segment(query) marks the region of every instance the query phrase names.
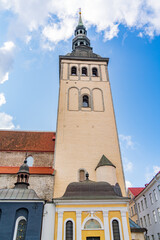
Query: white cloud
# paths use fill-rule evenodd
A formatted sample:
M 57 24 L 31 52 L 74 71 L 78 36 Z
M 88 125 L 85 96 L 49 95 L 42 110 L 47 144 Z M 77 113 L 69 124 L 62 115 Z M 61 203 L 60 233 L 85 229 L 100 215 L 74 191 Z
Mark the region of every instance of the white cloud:
M 122 144 L 127 148 L 132 148 L 133 149 L 135 144 L 134 143 L 132 140 L 132 137 L 130 136 L 126 136 L 122 134 L 119 135 L 120 141 L 121 145 Z
M 1 10 L 9 10 L 13 13 L 13 17 L 10 22 L 9 27 L 10 36 L 14 37 L 25 38 L 26 35 L 31 35 L 35 31 L 39 30 L 39 33 L 50 42 L 55 44 L 62 40 L 66 40 L 71 37 L 75 26 L 77 22 L 77 17 L 78 7 L 82 7 L 83 20 L 88 27 L 95 26 L 98 32 L 102 31 L 104 34 L 104 39 L 109 40 L 118 35 L 120 25 L 123 25 L 129 29 L 138 29 L 140 32 L 139 36 L 143 36 L 147 35 L 151 38 L 157 35 L 160 35 L 160 1 L 156 0 L 111 0 L 81 0 L 80 4 L 78 0 L 32 0 L 28 1 L 24 0 L 1 0 L 0 7 Z
M 124 171 L 127 172 L 128 172 L 132 171 L 133 167 L 133 164 L 130 160 L 129 162 L 127 158 L 123 158 Z
M 1 106 L 6 103 L 6 99 L 5 98 L 4 93 L 0 93 L 0 106 Z
M 132 183 L 131 182 L 126 180 L 125 182 L 126 184 L 126 188 L 129 189 L 127 188 L 132 187 Z
M 12 121 L 13 121 L 13 117 L 5 113 L 1 112 L 0 113 L 0 129 L 14 129 L 15 127 Z
M 154 176 L 160 171 L 160 166 L 153 166 L 152 169 L 148 167 L 146 169 L 145 177 L 147 182 L 151 181 Z
M 9 75 L 9 71 L 11 68 L 13 64 L 13 53 L 15 46 L 13 42 L 11 41 L 7 41 L 9 42 L 5 42 L 3 46 L 0 49 L 0 82 L 1 84 L 8 80 Z

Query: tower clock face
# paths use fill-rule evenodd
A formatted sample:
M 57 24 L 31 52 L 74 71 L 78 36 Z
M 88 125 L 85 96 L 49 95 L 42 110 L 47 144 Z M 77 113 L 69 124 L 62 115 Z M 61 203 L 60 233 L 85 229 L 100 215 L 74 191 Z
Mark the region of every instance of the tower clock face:
M 17 234 L 16 240 L 25 240 L 26 228 L 26 220 L 22 219 L 24 220 L 20 220 L 18 225 Z

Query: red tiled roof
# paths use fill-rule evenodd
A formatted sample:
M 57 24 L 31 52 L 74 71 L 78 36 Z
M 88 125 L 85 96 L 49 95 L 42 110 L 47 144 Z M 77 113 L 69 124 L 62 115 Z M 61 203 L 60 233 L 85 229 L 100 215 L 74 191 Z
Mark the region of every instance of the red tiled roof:
M 145 188 L 143 187 L 134 187 L 132 188 L 128 188 L 129 191 L 130 189 L 130 191 L 135 197 Z
M 0 131 L 0 151 L 15 151 L 42 152 L 54 152 L 55 142 L 55 132 L 44 132 L 16 131 Z
M 29 167 L 29 170 L 30 174 L 45 175 L 52 175 L 54 171 L 55 170 L 51 167 Z M 9 167 L 1 166 L 0 169 L 0 174 L 15 174 L 19 171 L 19 167 Z

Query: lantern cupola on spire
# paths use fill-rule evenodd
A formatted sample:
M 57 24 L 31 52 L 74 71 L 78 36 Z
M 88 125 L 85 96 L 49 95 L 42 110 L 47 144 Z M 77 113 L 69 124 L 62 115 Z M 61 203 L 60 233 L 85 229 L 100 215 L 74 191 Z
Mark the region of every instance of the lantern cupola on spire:
M 73 40 L 72 41 L 72 50 L 76 50 L 74 49 L 81 47 L 90 49 L 90 41 L 87 36 L 87 31 L 84 25 L 83 24 L 81 14 L 81 9 L 79 9 L 79 21 L 77 26 L 75 30 L 75 36 Z
M 28 188 L 29 184 L 28 182 L 29 180 L 29 175 L 30 175 L 29 171 L 29 167 L 27 163 L 27 155 L 24 161 L 24 162 L 19 169 L 18 173 L 17 174 L 17 182 L 15 184 L 15 188 Z

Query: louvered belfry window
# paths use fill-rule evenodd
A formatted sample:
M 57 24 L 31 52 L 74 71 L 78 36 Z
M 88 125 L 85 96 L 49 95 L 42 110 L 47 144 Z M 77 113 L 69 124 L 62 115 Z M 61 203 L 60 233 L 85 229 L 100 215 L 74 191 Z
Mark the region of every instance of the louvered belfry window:
M 73 240 L 73 225 L 72 221 L 67 221 L 66 224 L 66 239 L 64 240 Z

